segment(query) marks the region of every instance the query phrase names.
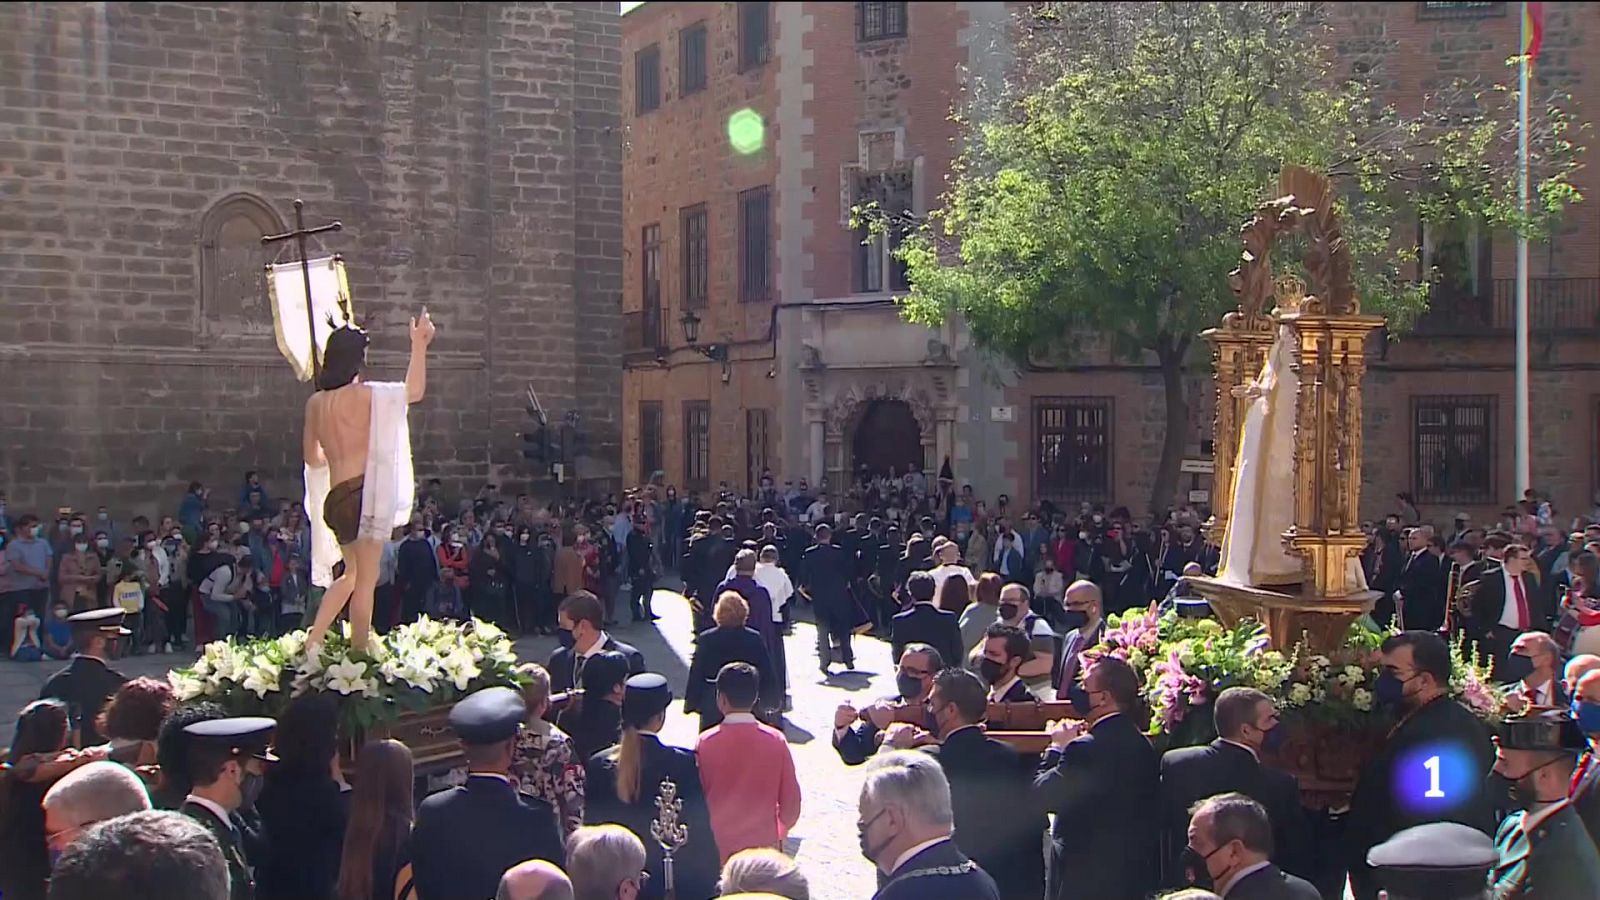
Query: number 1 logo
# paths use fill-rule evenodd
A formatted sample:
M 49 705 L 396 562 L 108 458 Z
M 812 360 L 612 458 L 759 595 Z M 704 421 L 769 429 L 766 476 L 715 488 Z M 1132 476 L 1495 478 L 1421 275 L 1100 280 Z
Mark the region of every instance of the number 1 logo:
M 1434 755 L 1424 760 L 1424 768 L 1429 772 L 1429 787 L 1424 794 L 1425 799 L 1440 799 L 1445 797 L 1445 793 L 1441 788 L 1441 777 L 1440 773 L 1441 759 L 1439 755 Z

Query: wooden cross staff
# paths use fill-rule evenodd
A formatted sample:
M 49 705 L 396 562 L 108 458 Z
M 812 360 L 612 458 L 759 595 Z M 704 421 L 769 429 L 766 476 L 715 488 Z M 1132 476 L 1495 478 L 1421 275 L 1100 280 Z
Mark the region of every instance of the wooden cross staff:
M 303 217 L 304 200 L 297 198 L 293 201 L 295 216 L 295 229 L 282 234 L 263 236 L 261 240 L 263 246 L 292 239 L 297 243 L 303 277 L 310 344 L 310 352 L 313 370 L 313 388 L 320 382 L 320 363 L 315 340 L 315 316 L 311 293 L 311 283 L 306 245 L 306 238 L 313 235 L 342 229 L 342 222 L 336 220 L 326 224 L 310 228 L 306 228 Z

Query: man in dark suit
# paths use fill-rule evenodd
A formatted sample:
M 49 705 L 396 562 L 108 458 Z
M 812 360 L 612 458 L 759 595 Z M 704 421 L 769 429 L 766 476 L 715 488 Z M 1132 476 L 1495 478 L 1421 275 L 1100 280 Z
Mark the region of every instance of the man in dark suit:
M 564 693 L 579 685 L 584 661 L 601 652 L 617 652 L 627 657 L 630 675 L 644 672 L 645 661 L 641 652 L 634 647 L 611 637 L 603 628 L 605 610 L 597 597 L 586 591 L 578 591 L 565 598 L 558 608 L 558 638 L 560 645 L 551 655 L 547 667 L 551 680 L 551 693 Z
M 1485 790 L 1452 792 L 1423 807 L 1402 786 L 1398 764 L 1424 749 L 1467 769 L 1459 783 L 1477 786 L 1485 781 L 1493 764 L 1493 750 L 1487 729 L 1479 718 L 1447 695 L 1452 665 L 1448 644 L 1434 632 L 1407 631 L 1388 637 L 1381 645 L 1381 672 L 1374 690 L 1376 702 L 1397 707 L 1401 717 L 1383 748 L 1361 769 L 1344 829 L 1352 889 L 1357 900 L 1374 900 L 1378 890 L 1366 858 L 1368 850 L 1401 830 L 1427 822 L 1455 821 L 1489 833 L 1493 825 L 1493 800 Z
M 1259 754 L 1265 749 L 1275 749 L 1283 734 L 1276 706 L 1267 695 L 1253 688 L 1231 687 L 1220 693 L 1213 704 L 1214 725 L 1220 737 L 1206 745 L 1169 750 L 1161 759 L 1160 791 L 1163 821 L 1162 858 L 1165 865 L 1164 883 L 1171 887 L 1187 885 L 1180 860 L 1195 803 L 1226 792 L 1242 794 L 1262 805 L 1271 821 L 1271 860 L 1291 873 L 1312 873 L 1310 822 L 1300 803 L 1296 779 L 1288 773 L 1262 765 Z
M 1530 631 L 1518 636 L 1512 645 L 1510 655 L 1506 658 L 1503 675 L 1507 679 L 1510 695 L 1506 700 L 1523 710 L 1534 708 L 1556 708 L 1564 711 L 1569 708 L 1570 700 L 1564 683 L 1560 649 L 1550 634 L 1540 631 Z
M 1020 676 L 1021 667 L 1034 656 L 1028 635 L 1017 627 L 997 622 L 987 629 L 978 664 L 980 677 L 988 688 L 988 703 L 1013 703 L 1028 702 L 1034 699 Z
M 1226 900 L 1320 900 L 1321 893 L 1308 882 L 1284 872 L 1268 858 L 1272 848 L 1272 826 L 1266 810 L 1253 799 L 1238 793 L 1227 793 L 1199 802 L 1187 828 L 1186 859 L 1193 876 L 1188 881 L 1202 887 L 1211 887 Z
M 847 702 L 836 708 L 832 743 L 845 765 L 853 766 L 862 764 L 878 750 L 880 736 L 894 721 L 906 721 L 905 709 L 910 706 L 913 718 L 919 718 L 926 731 L 936 733 L 936 726 L 924 706 L 935 678 L 946 666 L 936 650 L 924 644 L 912 644 L 906 648 L 897 665 L 896 680 L 898 696 L 881 699 L 861 710 Z
M 1448 558 L 1445 562 L 1445 585 L 1446 621 L 1440 632 L 1451 636 L 1464 632 L 1475 640 L 1481 636 L 1473 632 L 1475 625 L 1471 617 L 1472 607 L 1469 600 L 1477 589 L 1484 572 L 1484 563 L 1478 560 L 1476 548 L 1468 542 L 1459 540 L 1450 544 Z
M 122 625 L 126 613 L 118 607 L 80 612 L 67 618 L 76 652 L 68 666 L 51 675 L 41 690 L 40 699 L 55 698 L 66 702 L 78 746 L 94 746 L 103 742 L 96 721 L 108 700 L 127 679 L 107 664 L 112 649 L 122 637 L 132 633 Z
M 1483 573 L 1473 597 L 1474 631 L 1480 635 L 1480 647 L 1492 660 L 1495 673 L 1499 678 L 1512 644 L 1521 633 L 1531 630 L 1547 630 L 1551 627 L 1553 610 L 1545 604 L 1538 582 L 1527 570 L 1533 565 L 1528 549 L 1520 545 L 1512 545 L 1505 548 L 1500 568 Z
M 1002 900 L 994 880 L 974 861 L 965 856 L 952 838 L 955 826 L 950 785 L 941 765 L 927 754 L 916 751 L 893 751 L 878 755 L 867 766 L 859 802 L 858 835 L 863 854 L 875 864 L 882 878 L 874 900 Z
M 855 563 L 841 548 L 832 544 L 832 527 L 823 522 L 814 529 L 815 544 L 803 553 L 799 583 L 813 602 L 817 620 L 817 652 L 819 669 L 826 675 L 830 674 L 829 668 L 836 653 L 847 669 L 854 669 L 854 657 L 851 641 L 855 620 L 854 601 L 850 595 L 849 586 Z
M 255 893 L 253 866 L 247 855 L 243 824 L 238 815 L 240 809 L 252 807 L 263 783 L 264 763 L 276 761 L 268 749 L 276 723 L 272 718 L 238 717 L 198 722 L 186 727 L 188 775 L 193 785 L 190 793 L 183 801 L 180 811 L 208 829 L 216 839 L 228 864 L 230 884 L 230 900 L 251 900 Z
M 1433 530 L 1428 526 L 1420 526 L 1411 530 L 1406 537 L 1408 552 L 1400 571 L 1395 593 L 1396 609 L 1403 618 L 1405 627 L 1409 629 L 1437 631 L 1444 622 L 1444 604 L 1440 589 L 1440 560 L 1427 549 Z
M 908 644 L 921 643 L 934 647 L 943 659 L 952 665 L 958 664 L 963 657 L 963 651 L 958 614 L 938 608 L 934 602 L 935 580 L 928 572 L 917 571 L 911 574 L 906 581 L 906 589 L 913 602 L 907 609 L 895 615 L 892 620 L 891 660 L 897 660 Z
M 1044 810 L 1055 814 L 1048 853 L 1046 897 L 1050 900 L 1091 900 L 1142 897 L 1157 887 L 1159 829 L 1155 811 L 1159 800 L 1159 758 L 1142 731 L 1142 704 L 1138 675 L 1126 661 L 1109 657 L 1098 660 L 1066 693 L 1083 720 L 1057 723 L 1051 728 L 1051 747 L 1045 754 L 1034 786 Z
M 1065 696 L 1067 687 L 1077 681 L 1080 663 L 1080 653 L 1097 645 L 1104 636 L 1103 599 L 1100 587 L 1092 581 L 1080 580 L 1073 582 L 1066 590 L 1063 600 L 1064 611 L 1061 616 L 1063 636 L 1059 654 L 1052 677 L 1052 685 L 1059 696 Z
M 712 597 L 714 611 L 714 601 L 726 591 L 734 591 L 744 599 L 748 608 L 747 627 L 754 629 L 761 635 L 764 645 L 770 648 L 781 641 L 772 619 L 772 599 L 769 591 L 754 578 L 758 560 L 757 551 L 749 549 L 742 549 L 734 556 L 733 575 L 718 585 Z M 717 672 L 711 671 L 709 675 L 714 677 Z
M 971 672 L 952 667 L 937 676 L 928 703 L 941 743 L 931 743 L 932 735 L 913 729 L 896 730 L 887 741 L 900 750 L 921 744 L 937 756 L 950 784 L 957 846 L 993 877 L 1002 897 L 1008 900 L 1041 900 L 1044 886 L 1044 868 L 1040 848 L 1046 820 L 1032 796 L 1032 773 L 1038 757 L 1022 754 L 1006 744 L 986 737 L 981 727 L 988 705 L 986 686 Z
M 423 801 L 417 813 L 412 838 L 413 866 L 418 900 L 443 900 L 494 896 L 503 873 L 525 860 L 542 859 L 560 866 L 566 864 L 560 829 L 554 809 L 546 802 L 519 794 L 508 777 L 518 735 L 527 712 L 521 693 L 510 688 L 493 687 L 477 691 L 457 703 L 450 712 L 449 723 L 461 741 L 469 770 L 466 784 L 435 793 Z

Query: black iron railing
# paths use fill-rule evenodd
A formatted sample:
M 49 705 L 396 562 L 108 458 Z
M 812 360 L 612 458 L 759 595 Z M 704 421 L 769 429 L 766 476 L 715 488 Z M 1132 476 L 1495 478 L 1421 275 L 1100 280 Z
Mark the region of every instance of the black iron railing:
M 668 345 L 665 328 L 665 316 L 660 306 L 648 306 L 643 309 L 624 313 L 624 352 L 631 355 L 647 355 L 654 356 L 664 352 Z
M 1510 334 L 1514 332 L 1516 321 L 1516 279 L 1498 278 L 1486 283 L 1477 291 L 1436 287 L 1427 310 L 1416 324 L 1415 333 L 1426 335 Z M 1533 333 L 1552 336 L 1567 334 L 1600 336 L 1600 278 L 1532 278 L 1529 283 L 1529 327 Z

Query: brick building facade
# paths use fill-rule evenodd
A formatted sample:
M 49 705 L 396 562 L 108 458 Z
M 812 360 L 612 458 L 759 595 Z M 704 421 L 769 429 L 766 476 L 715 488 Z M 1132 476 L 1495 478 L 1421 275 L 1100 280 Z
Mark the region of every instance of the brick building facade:
M 460 483 L 528 480 L 520 452 L 528 385 L 556 415 L 577 410 L 589 442 L 578 475 L 609 480 L 617 476 L 621 261 L 620 21 L 616 3 L 323 3 L 295 4 L 104 3 L 10 4 L 0 8 L 0 302 L 0 482 L 16 508 L 106 502 L 122 514 L 172 507 L 190 478 L 231 489 L 245 469 L 257 469 L 278 494 L 299 490 L 301 415 L 309 387 L 296 383 L 275 348 L 262 275 L 261 235 L 284 229 L 293 197 L 306 199 L 308 220 L 342 219 L 345 229 L 321 244 L 346 256 L 356 313 L 373 331 L 373 378 L 402 378 L 408 346 L 406 320 L 425 304 L 438 324 L 426 400 L 411 413 L 418 475 Z
M 849 230 L 848 207 L 865 198 L 920 212 L 937 204 L 958 132 L 947 116 L 966 85 L 1006 71 L 1008 14 L 999 3 L 675 3 L 643 5 L 624 16 L 625 268 L 624 478 L 635 482 L 658 470 L 678 486 L 748 485 L 764 467 L 783 477 L 839 480 L 858 465 L 950 464 L 979 494 L 1147 505 L 1164 432 L 1163 386 L 1157 367 L 1084 357 L 1065 367 L 1018 371 L 973 350 L 959 322 L 934 331 L 899 321 L 889 298 L 901 287 L 893 263 Z M 1413 333 L 1373 344 L 1366 396 L 1365 504 L 1374 516 L 1390 508 L 1397 491 L 1413 492 L 1427 515 L 1441 518 L 1458 509 L 1491 516 L 1513 495 L 1513 247 L 1504 235 L 1424 236 L 1429 263 L 1455 259 L 1458 271 Z M 1533 478 L 1566 509 L 1586 506 L 1600 479 L 1600 215 L 1592 200 L 1572 208 L 1555 236 L 1531 250 Z M 1324 5 L 1342 67 L 1377 76 L 1386 98 L 1404 110 L 1453 77 L 1512 78 L 1503 61 L 1518 49 L 1516 4 L 1353 3 Z M 1590 4 L 1548 3 L 1537 91 L 1566 91 L 1574 120 L 1589 123 L 1600 104 L 1600 70 L 1592 63 L 1600 16 Z M 1190 456 L 1204 458 L 1214 400 L 1202 347 L 1187 378 Z M 730 117 L 744 109 L 762 117 L 764 139 L 753 153 L 730 138 Z M 687 307 L 699 318 L 699 348 L 688 348 L 680 321 Z M 1212 486 L 1199 474 L 1180 478 L 1178 501 Z M 1579 173 L 1579 188 L 1592 195 L 1597 177 L 1592 167 Z

